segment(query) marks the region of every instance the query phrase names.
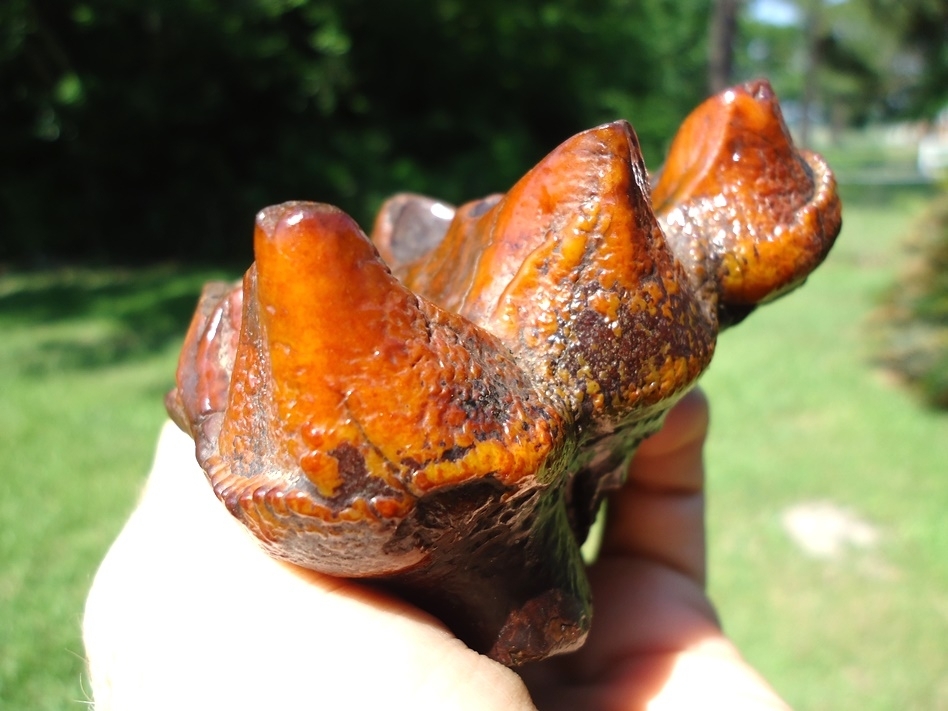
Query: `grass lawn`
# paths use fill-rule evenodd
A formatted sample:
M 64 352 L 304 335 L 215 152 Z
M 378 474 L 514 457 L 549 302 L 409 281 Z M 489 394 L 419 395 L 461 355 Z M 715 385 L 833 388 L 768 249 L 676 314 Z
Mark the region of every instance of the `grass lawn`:
M 717 358 L 703 381 L 712 401 L 714 424 L 708 453 L 712 591 L 727 629 L 786 697 L 800 709 L 948 709 L 948 476 L 948 417 L 927 411 L 871 365 L 869 311 L 893 273 L 899 235 L 923 201 L 908 190 L 893 196 L 868 190 L 850 197 L 842 239 L 826 264 L 801 292 L 770 306 L 721 338 Z M 201 282 L 226 275 L 199 270 L 164 267 L 136 271 L 74 270 L 0 276 L 0 451 L 4 470 L 0 482 L 0 709 L 66 709 L 86 700 L 80 628 L 83 601 L 96 566 L 130 510 L 149 464 L 154 440 L 164 416 L 161 399 L 171 385 L 178 347 Z M 825 501 L 864 521 L 878 536 L 873 545 L 851 546 L 835 557 L 815 558 L 805 553 L 785 531 L 781 519 L 790 506 Z
M 0 276 L 0 460 L 4 466 L 0 482 L 0 709 L 39 711 L 70 708 L 87 699 L 82 680 L 84 667 L 80 628 L 83 601 L 97 565 L 128 514 L 148 468 L 157 431 L 164 418 L 162 396 L 172 385 L 177 352 L 200 285 L 214 273 L 157 268 L 141 271 L 68 270 L 42 274 Z
M 948 441 L 948 415 L 923 410 L 914 399 L 871 365 L 872 324 L 869 315 L 879 294 L 889 285 L 898 257 L 898 238 L 917 206 L 911 190 L 893 195 L 874 190 L 849 194 L 844 206 L 844 232 L 829 259 L 802 290 L 765 308 L 719 340 L 719 351 L 703 382 L 714 409 L 709 453 L 711 589 L 726 627 L 753 661 L 797 709 L 948 709 Z M 834 555 L 810 556 L 789 536 L 782 519 L 793 506 L 810 503 L 826 504 L 860 522 L 873 541 L 855 540 Z

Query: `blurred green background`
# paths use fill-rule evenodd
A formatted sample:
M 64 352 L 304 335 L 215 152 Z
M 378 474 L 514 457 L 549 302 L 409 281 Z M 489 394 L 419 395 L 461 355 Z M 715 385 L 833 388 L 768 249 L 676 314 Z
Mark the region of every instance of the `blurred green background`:
M 87 701 L 80 631 L 82 604 L 95 569 L 131 509 L 148 468 L 183 333 L 204 280 L 237 277 L 249 263 L 253 214 L 262 206 L 292 198 L 339 204 L 367 227 L 382 197 L 410 189 L 457 202 L 504 189 L 556 144 L 579 130 L 622 116 L 634 123 L 651 167 L 657 167 L 676 125 L 712 88 L 764 74 L 773 81 L 798 140 L 825 152 L 843 184 L 844 231 L 832 255 L 805 287 L 724 335 L 704 385 L 712 398 L 713 430 L 708 449 L 711 589 L 728 632 L 795 707 L 802 709 L 948 709 L 948 418 L 906 368 L 906 327 L 926 345 L 930 374 L 948 351 L 948 265 L 932 256 L 948 242 L 948 220 L 932 210 L 946 194 L 937 174 L 918 172 L 919 143 L 938 137 L 948 92 L 948 7 L 939 0 L 754 0 L 573 0 L 534 2 L 240 0 L 231 4 L 199 0 L 6 1 L 0 5 L 0 546 L 0 709 L 67 709 Z

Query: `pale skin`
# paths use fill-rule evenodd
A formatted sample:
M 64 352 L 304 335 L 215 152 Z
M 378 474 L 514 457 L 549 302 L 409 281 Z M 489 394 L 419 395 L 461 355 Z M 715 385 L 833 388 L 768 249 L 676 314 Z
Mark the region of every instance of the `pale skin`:
M 216 501 L 194 461 L 191 439 L 169 426 L 162 432 L 155 463 L 141 502 L 98 572 L 87 603 L 84 630 L 93 693 L 98 711 L 165 709 L 388 709 L 489 711 L 686 709 L 771 710 L 788 708 L 724 635 L 705 591 L 704 493 L 702 452 L 709 422 L 706 398 L 696 390 L 674 407 L 662 431 L 642 444 L 629 471 L 629 483 L 610 500 L 610 514 L 599 559 L 590 569 L 595 615 L 590 637 L 583 649 L 514 672 L 467 648 L 437 620 L 399 600 L 352 581 L 339 580 L 270 559 Z

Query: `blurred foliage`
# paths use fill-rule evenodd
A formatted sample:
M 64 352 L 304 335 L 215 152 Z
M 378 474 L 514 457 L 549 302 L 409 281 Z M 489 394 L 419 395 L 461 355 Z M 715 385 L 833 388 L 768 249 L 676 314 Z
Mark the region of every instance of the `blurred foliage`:
M 899 37 L 901 52 L 894 60 L 898 63 L 894 68 L 897 73 L 914 74 L 914 80 L 905 84 L 903 100 L 905 106 L 918 115 L 931 116 L 948 105 L 948 4 L 943 0 L 865 0 L 869 12 L 880 25 L 888 28 L 889 32 Z
M 607 120 L 628 117 L 639 133 L 649 164 L 656 167 L 677 123 L 704 96 L 708 3 L 703 0 L 527 0 L 523 2 L 440 0 L 242 0 L 226 3 L 215 0 L 3 0 L 0 13 L 0 259 L 33 262 L 78 258 L 127 261 L 172 258 L 248 261 L 253 214 L 263 206 L 294 198 L 339 204 L 367 228 L 381 199 L 400 190 L 422 191 L 456 202 L 507 189 L 527 168 L 569 135 Z
M 804 95 L 808 47 L 800 25 L 813 21 L 814 45 L 818 67 L 816 83 L 824 120 L 832 122 L 837 129 L 874 122 L 913 117 L 930 118 L 948 102 L 948 4 L 942 0 L 789 0 L 783 4 L 793 7 L 798 18 L 797 24 L 769 24 L 749 13 L 742 15 L 736 62 L 738 79 L 765 73 L 785 102 L 791 104 Z
M 948 409 L 948 185 L 910 231 L 906 244 L 906 263 L 896 283 L 886 296 L 885 304 L 877 315 L 882 324 L 882 361 L 914 386 L 931 405 Z

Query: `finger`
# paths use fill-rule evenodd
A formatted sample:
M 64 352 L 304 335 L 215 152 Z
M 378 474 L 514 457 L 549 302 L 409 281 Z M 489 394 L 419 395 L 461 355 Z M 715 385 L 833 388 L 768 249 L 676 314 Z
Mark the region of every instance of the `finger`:
M 661 563 L 679 571 L 703 586 L 706 572 L 704 522 L 704 469 L 702 452 L 708 429 L 709 417 L 708 403 L 702 392 L 696 389 L 683 398 L 671 411 L 662 430 L 641 445 L 630 466 L 627 484 L 609 499 L 607 520 L 600 556 L 638 556 Z
M 570 711 L 577 708 L 592 711 L 681 711 L 685 709 L 726 709 L 730 711 L 791 711 L 773 689 L 741 656 L 733 644 L 718 633 L 698 641 L 687 649 L 627 658 L 622 665 L 613 666 L 608 677 L 580 685 L 551 685 L 534 693 L 539 711 Z
M 660 456 L 696 442 L 702 445 L 706 438 L 709 424 L 709 406 L 707 398 L 701 388 L 694 388 L 685 395 L 669 412 L 661 429 L 656 433 L 642 442 L 636 456 L 649 457 Z
M 649 699 L 648 706 L 649 711 L 671 711 L 684 709 L 709 708 L 727 709 L 731 711 L 790 711 L 789 706 L 781 700 L 772 688 L 743 658 L 731 642 L 722 636 L 712 636 L 671 657 L 670 671 L 659 692 Z

